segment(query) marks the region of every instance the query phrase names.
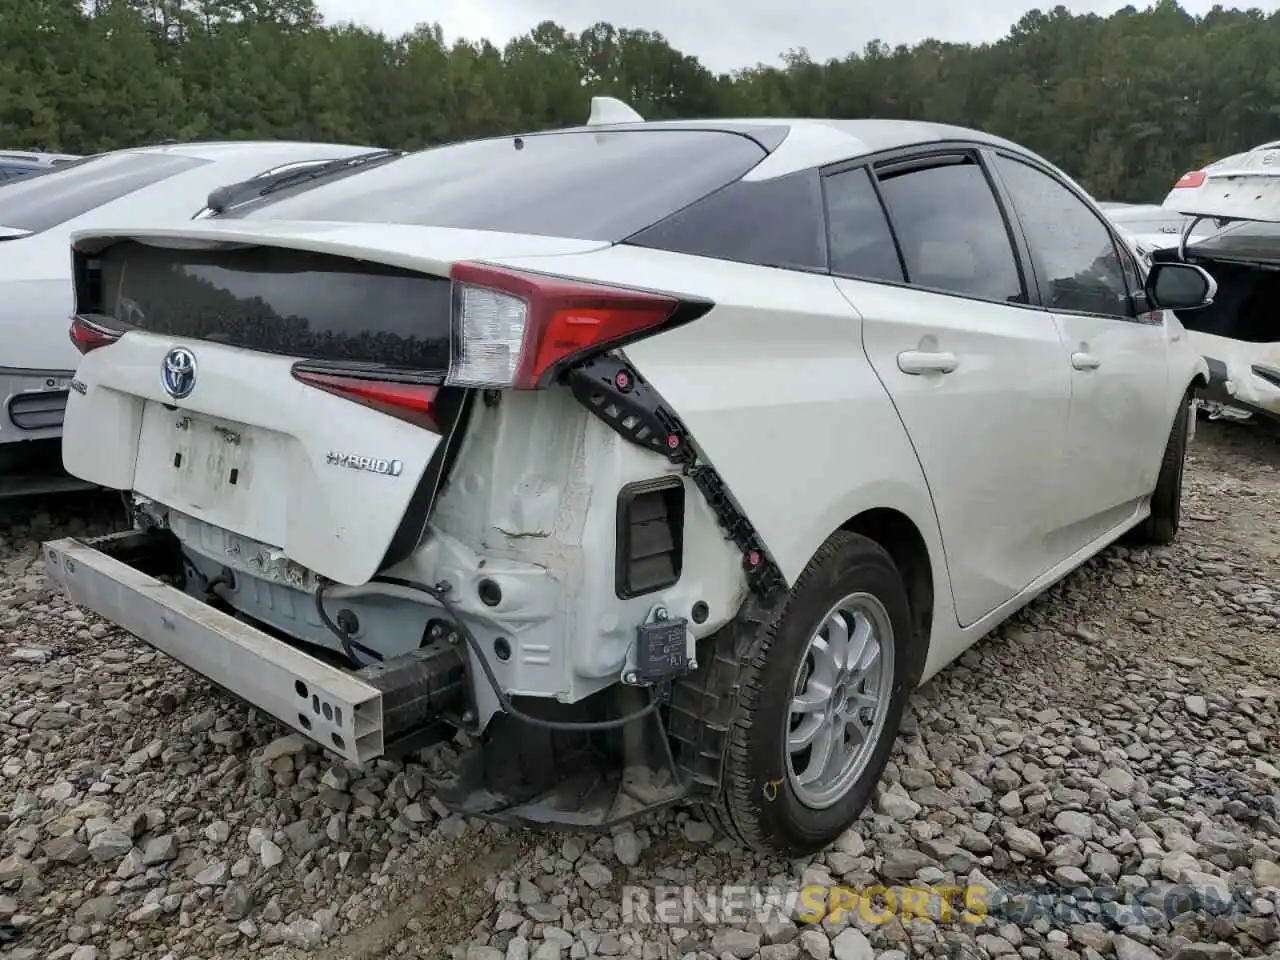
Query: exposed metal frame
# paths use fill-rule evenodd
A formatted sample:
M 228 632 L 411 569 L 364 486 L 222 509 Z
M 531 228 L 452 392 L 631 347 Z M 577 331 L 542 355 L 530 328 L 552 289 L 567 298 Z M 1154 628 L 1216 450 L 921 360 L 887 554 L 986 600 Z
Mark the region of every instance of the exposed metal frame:
M 359 766 L 384 754 L 383 696 L 377 688 L 203 602 L 109 555 L 109 551 L 125 551 L 144 540 L 145 534 L 131 531 L 86 541 L 69 538 L 47 542 L 42 549 L 47 573 L 62 586 L 73 602 L 110 620 L 166 655 L 320 743 L 324 747 Z

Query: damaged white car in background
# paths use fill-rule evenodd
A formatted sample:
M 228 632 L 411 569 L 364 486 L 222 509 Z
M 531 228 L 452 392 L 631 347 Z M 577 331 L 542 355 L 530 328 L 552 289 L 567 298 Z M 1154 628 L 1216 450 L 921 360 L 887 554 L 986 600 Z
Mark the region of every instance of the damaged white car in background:
M 1211 415 L 1243 420 L 1258 416 L 1280 421 L 1280 141 L 1267 143 L 1182 175 L 1159 208 L 1116 206 L 1105 212 L 1130 238 L 1143 263 L 1184 261 L 1201 266 L 1216 279 L 1218 287 L 1212 306 L 1178 315 L 1209 367 L 1212 381 L 1199 397 Z M 1154 211 L 1163 209 L 1163 219 Z

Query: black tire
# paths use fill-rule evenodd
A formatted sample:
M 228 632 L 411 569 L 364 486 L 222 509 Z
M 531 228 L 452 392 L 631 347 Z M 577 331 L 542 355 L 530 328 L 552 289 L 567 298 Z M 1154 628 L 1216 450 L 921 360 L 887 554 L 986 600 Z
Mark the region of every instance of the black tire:
M 1190 389 L 1183 397 L 1169 434 L 1155 489 L 1152 495 L 1150 516 L 1136 527 L 1129 539 L 1134 543 L 1150 545 L 1168 545 L 1175 541 L 1180 525 L 1183 480 L 1189 428 L 1189 420 L 1193 394 Z
M 871 796 L 892 750 L 907 697 L 918 681 L 922 664 L 921 644 L 914 642 L 908 597 L 903 578 L 887 552 L 874 541 L 859 535 L 839 531 L 821 547 L 774 618 L 756 630 L 742 661 L 736 713 L 728 732 L 722 795 L 713 812 L 720 826 L 740 843 L 763 853 L 791 857 L 810 856 L 834 842 L 858 817 Z M 817 810 L 801 801 L 789 781 L 786 738 L 796 674 L 824 617 L 841 599 L 862 592 L 878 600 L 892 628 L 894 666 L 888 711 L 863 772 L 833 804 Z

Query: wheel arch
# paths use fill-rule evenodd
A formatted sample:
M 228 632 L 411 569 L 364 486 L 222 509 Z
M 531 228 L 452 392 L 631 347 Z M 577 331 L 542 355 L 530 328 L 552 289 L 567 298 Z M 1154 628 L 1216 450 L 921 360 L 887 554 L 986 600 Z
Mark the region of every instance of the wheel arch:
M 906 514 L 894 508 L 880 507 L 864 510 L 845 521 L 838 529 L 866 537 L 876 543 L 888 553 L 901 574 L 906 588 L 912 621 L 917 669 L 922 668 L 928 657 L 937 602 L 936 570 L 925 536 L 915 522 Z
M 1192 355 L 1187 364 L 1190 370 L 1182 366 L 1181 377 L 1176 377 L 1178 364 L 1174 365 L 1174 371 L 1173 383 L 1177 383 L 1179 379 L 1184 379 L 1184 388 L 1180 396 L 1184 396 L 1189 392 L 1210 386 L 1213 380 L 1213 374 L 1207 357 L 1192 344 L 1189 351 Z

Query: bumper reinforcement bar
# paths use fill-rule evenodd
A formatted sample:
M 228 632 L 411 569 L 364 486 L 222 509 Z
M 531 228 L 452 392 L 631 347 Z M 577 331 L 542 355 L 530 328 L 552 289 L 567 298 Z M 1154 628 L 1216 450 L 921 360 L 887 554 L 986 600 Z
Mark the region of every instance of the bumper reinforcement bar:
M 153 647 L 249 703 L 265 711 L 352 763 L 363 764 L 384 754 L 383 692 L 376 686 L 348 672 L 328 664 L 165 583 L 119 558 L 146 550 L 146 533 L 129 532 L 86 541 L 69 538 L 43 544 L 45 568 L 75 603 L 125 629 Z

